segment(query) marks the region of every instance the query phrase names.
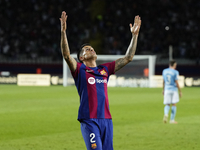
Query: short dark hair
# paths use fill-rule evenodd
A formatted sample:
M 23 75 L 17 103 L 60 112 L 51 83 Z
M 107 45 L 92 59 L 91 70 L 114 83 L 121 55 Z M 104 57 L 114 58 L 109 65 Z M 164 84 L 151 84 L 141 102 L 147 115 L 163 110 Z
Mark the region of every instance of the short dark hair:
M 172 66 L 177 62 L 174 60 L 170 60 L 169 65 Z
M 88 43 L 84 43 L 86 44 L 82 44 L 80 47 L 79 51 L 77 53 L 77 59 L 80 61 L 78 62 L 84 63 L 80 60 L 79 56 L 80 58 L 80 54 L 81 52 L 83 47 L 86 46 L 92 46 Z

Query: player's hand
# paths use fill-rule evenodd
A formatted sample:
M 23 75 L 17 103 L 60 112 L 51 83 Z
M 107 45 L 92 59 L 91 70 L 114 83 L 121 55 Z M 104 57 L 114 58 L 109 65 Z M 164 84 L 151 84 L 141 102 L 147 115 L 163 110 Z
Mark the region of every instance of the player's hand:
M 141 23 L 141 19 L 138 14 L 137 16 L 135 16 L 134 24 L 133 27 L 131 23 L 130 26 L 130 30 L 132 34 L 137 35 L 138 35 L 140 29 Z
M 67 26 L 66 24 L 67 16 L 65 11 L 63 11 L 61 15 L 60 21 L 61 23 L 61 31 L 66 31 L 66 27 L 67 29 L 66 25 Z
M 162 92 L 162 95 L 164 95 L 164 89 Z

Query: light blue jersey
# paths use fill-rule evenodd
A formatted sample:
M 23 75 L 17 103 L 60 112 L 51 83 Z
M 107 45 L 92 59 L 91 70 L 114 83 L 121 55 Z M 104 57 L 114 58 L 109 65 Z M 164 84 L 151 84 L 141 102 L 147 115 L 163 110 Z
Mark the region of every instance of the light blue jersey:
M 163 70 L 162 74 L 165 84 L 164 90 L 167 91 L 178 91 L 177 88 L 175 81 L 178 80 L 179 72 L 176 70 L 169 68 Z

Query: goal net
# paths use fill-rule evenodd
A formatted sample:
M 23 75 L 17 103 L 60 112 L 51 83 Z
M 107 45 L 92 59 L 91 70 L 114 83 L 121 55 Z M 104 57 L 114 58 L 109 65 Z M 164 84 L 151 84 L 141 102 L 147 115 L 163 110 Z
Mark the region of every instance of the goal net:
M 155 75 L 155 68 L 156 56 L 154 55 L 135 55 L 132 61 L 129 63 L 124 67 L 115 73 L 115 75 L 111 75 L 109 79 L 108 86 L 112 86 L 113 87 L 117 86 L 126 87 L 150 87 L 151 83 L 150 82 L 150 76 Z M 70 71 L 64 59 L 63 60 L 63 86 L 74 85 L 74 81 Z M 116 59 L 124 57 L 124 55 L 98 55 L 97 58 L 97 65 L 116 60 Z M 76 59 L 76 54 L 75 54 L 70 55 Z

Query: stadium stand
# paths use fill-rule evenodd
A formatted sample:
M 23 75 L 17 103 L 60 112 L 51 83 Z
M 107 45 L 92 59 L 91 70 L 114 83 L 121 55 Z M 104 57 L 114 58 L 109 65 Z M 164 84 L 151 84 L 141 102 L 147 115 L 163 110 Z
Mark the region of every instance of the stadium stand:
M 124 54 L 125 51 L 130 41 L 131 35 L 129 29 L 129 23 L 132 23 L 135 15 L 140 15 L 142 19 L 142 25 L 138 43 L 138 48 L 136 54 L 156 54 L 161 61 L 168 57 L 168 51 L 169 45 L 172 45 L 174 50 L 173 57 L 183 60 L 183 62 L 193 62 L 199 65 L 200 61 L 200 37 L 199 33 L 200 21 L 200 1 L 196 0 L 178 1 L 180 0 L 161 0 L 157 1 L 149 0 L 145 1 L 135 0 L 136 1 L 128 0 L 124 1 L 112 0 L 96 0 L 92 1 L 86 0 L 82 1 L 78 0 L 69 1 L 59 0 L 40 1 L 34 0 L 26 1 L 28 0 L 13 1 L 9 0 L 0 1 L 0 21 L 0 62 L 18 61 L 19 62 L 58 62 L 62 61 L 60 49 L 60 23 L 59 18 L 63 9 L 68 13 L 68 28 L 67 33 L 71 51 L 74 54 L 82 43 L 89 42 L 93 45 L 99 54 Z

